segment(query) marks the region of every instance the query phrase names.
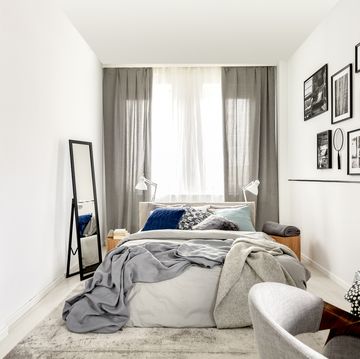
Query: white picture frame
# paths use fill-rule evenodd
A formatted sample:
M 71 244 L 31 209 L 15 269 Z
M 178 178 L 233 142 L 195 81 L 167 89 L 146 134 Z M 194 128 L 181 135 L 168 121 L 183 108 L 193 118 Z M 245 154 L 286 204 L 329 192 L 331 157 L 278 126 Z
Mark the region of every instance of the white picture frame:
M 356 130 L 349 131 L 347 134 L 347 174 L 350 175 L 360 175 L 360 129 L 356 129 Z

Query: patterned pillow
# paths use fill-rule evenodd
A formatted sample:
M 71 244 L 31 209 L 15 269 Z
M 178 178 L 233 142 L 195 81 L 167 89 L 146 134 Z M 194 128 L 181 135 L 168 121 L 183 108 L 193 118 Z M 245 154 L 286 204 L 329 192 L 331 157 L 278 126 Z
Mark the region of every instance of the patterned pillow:
M 358 280 L 353 283 L 351 287 L 346 294 L 345 297 L 346 300 L 351 303 L 351 313 L 355 315 L 356 316 L 360 317 L 360 280 Z
M 182 217 L 178 225 L 178 229 L 185 230 L 191 230 L 193 226 L 197 225 L 198 224 L 211 215 L 209 212 L 200 210 L 190 207 L 185 207 L 185 212 Z
M 239 229 L 238 225 L 231 221 L 223 217 L 214 215 L 210 216 L 200 223 L 193 227 L 194 230 L 209 230 L 214 229 L 228 231 L 239 231 Z

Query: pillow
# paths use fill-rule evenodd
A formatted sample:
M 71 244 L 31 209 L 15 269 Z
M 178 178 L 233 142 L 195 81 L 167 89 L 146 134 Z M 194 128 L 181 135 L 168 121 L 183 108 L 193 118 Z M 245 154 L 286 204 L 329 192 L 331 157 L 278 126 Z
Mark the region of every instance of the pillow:
M 192 206 L 190 207 L 198 210 L 205 211 L 205 212 L 209 210 L 210 206 L 211 205 L 201 205 L 197 206 Z
M 349 302 L 351 303 L 351 313 L 356 316 L 360 317 L 360 282 L 359 280 L 354 282 L 348 291 L 345 295 L 345 299 Z
M 78 225 L 81 238 L 84 234 L 84 230 L 86 226 L 91 219 L 92 218 L 92 214 L 83 214 L 85 215 L 80 215 L 78 218 Z
M 204 211 L 196 209 L 192 207 L 185 207 L 185 212 L 182 217 L 178 225 L 178 229 L 185 230 L 191 230 L 193 226 L 197 225 L 198 224 L 211 215 L 209 212 Z
M 221 209 L 215 210 L 215 214 L 223 217 L 233 222 L 238 225 L 240 231 L 255 231 L 255 229 L 252 223 L 251 218 L 251 211 L 250 207 L 246 206 L 242 206 L 244 207 Z
M 169 208 L 158 208 L 153 211 L 148 218 L 146 222 L 142 231 L 156 230 L 167 229 L 177 229 L 179 222 L 181 218 L 185 212 L 184 208 L 173 208 L 167 207 Z
M 85 236 L 89 236 L 93 235 L 97 233 L 97 229 L 96 218 L 95 216 L 92 216 L 91 219 L 86 225 L 83 231 L 83 235 Z
M 239 231 L 239 229 L 238 225 L 231 221 L 223 217 L 215 215 L 210 215 L 209 217 L 204 220 L 200 223 L 196 225 L 191 229 L 196 230 L 207 230 L 214 229 L 228 231 Z

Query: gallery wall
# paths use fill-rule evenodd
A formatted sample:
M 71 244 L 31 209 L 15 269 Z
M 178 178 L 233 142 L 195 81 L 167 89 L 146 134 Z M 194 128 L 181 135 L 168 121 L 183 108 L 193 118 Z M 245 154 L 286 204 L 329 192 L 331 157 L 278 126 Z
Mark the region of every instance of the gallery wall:
M 0 3 L 0 40 L 1 46 L 0 67 L 0 172 L 0 221 L 1 225 L 0 272 L 0 338 L 6 335 L 7 328 L 64 276 L 70 207 L 72 196 L 68 144 L 68 138 L 93 141 L 97 176 L 98 194 L 101 201 L 102 175 L 102 70 L 97 58 L 60 10 L 56 8 L 53 1 L 43 0 L 24 1 L 13 0 Z
M 360 129 L 360 74 L 353 74 L 353 118 L 331 126 L 331 102 L 330 79 L 333 74 L 347 65 L 355 62 L 355 45 L 360 42 L 360 29 L 359 24 L 360 2 L 356 0 L 342 0 L 336 6 L 287 62 L 279 64 L 279 93 L 286 92 L 286 97 L 280 98 L 279 111 L 279 127 L 280 211 L 281 222 L 300 226 L 302 233 L 302 253 L 322 270 L 345 287 L 351 283 L 355 272 L 360 266 L 359 256 L 360 250 L 360 213 L 359 209 L 360 197 L 360 184 L 325 182 L 288 182 L 289 179 L 360 181 L 360 176 L 348 176 L 346 167 L 347 155 L 346 131 Z M 325 64 L 328 64 L 329 78 L 329 111 L 304 122 L 304 81 Z M 345 132 L 345 144 L 341 153 L 342 169 L 338 171 L 334 155 L 332 169 L 317 169 L 317 160 L 316 137 L 317 133 L 330 129 L 334 131 L 338 126 Z

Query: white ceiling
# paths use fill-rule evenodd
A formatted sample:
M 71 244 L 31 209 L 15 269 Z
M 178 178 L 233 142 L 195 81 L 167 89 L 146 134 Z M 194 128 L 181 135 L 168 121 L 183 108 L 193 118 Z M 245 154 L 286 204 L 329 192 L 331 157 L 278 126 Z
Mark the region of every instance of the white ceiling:
M 159 64 L 274 64 L 289 57 L 328 13 L 339 0 L 60 0 L 63 8 L 71 21 L 92 48 L 104 66 L 154 65 Z

